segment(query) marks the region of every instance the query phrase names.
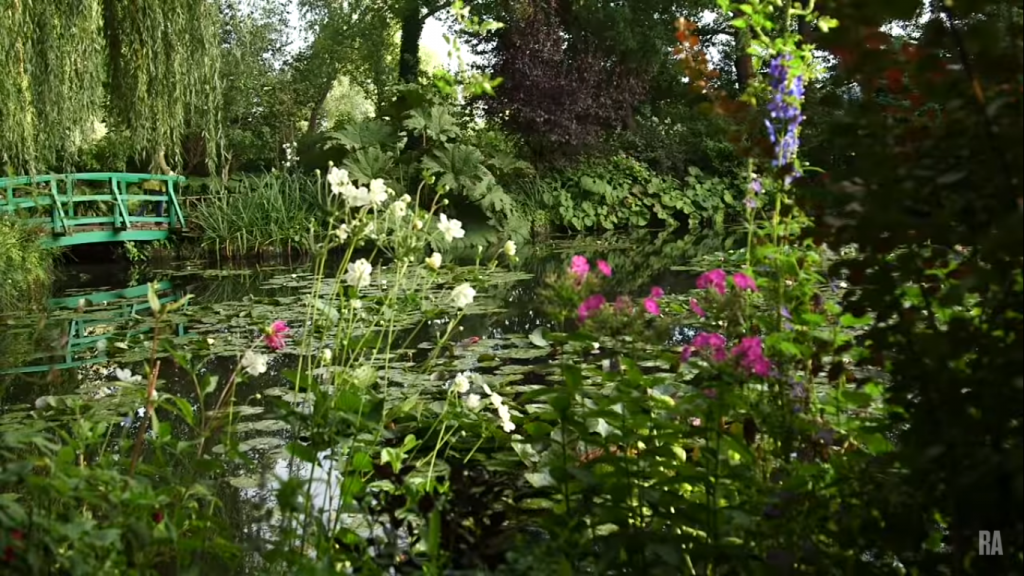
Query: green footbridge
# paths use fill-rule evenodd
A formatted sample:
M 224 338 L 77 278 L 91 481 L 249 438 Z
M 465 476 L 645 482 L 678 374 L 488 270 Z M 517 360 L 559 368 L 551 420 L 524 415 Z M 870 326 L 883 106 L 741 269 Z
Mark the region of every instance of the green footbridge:
M 0 374 L 28 374 L 75 368 L 108 361 L 107 345 L 149 333 L 153 327 L 137 320 L 152 315 L 148 297 L 149 284 L 144 284 L 126 289 L 91 293 L 49 300 L 49 307 L 52 315 L 53 341 L 60 343 L 60 348 L 37 353 L 23 360 L 19 366 L 0 370 Z M 179 300 L 185 295 L 174 288 L 169 281 L 156 283 L 155 289 L 160 304 L 165 305 Z M 29 326 L 19 327 L 7 327 L 13 337 L 32 338 L 33 328 Z M 178 337 L 184 336 L 188 330 L 182 322 L 172 327 Z
M 80 173 L 75 174 L 28 176 L 0 179 L 0 217 L 7 215 L 18 217 L 47 231 L 44 243 L 50 246 L 68 246 L 93 243 L 162 240 L 185 229 L 185 220 L 176 194 L 185 180 L 183 176 L 121 173 Z

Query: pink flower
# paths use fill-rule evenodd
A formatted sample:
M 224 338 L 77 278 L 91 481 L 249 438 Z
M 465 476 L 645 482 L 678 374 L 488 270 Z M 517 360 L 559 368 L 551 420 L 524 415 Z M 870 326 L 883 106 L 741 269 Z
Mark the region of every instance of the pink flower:
M 580 255 L 576 255 L 572 257 L 569 271 L 581 280 L 587 276 L 590 270 L 589 264 L 586 258 Z
M 696 299 L 691 298 L 689 302 L 690 309 L 700 318 L 704 318 L 706 315 L 705 311 L 701 307 Z
M 281 320 L 277 320 L 264 332 L 264 339 L 267 345 L 273 350 L 278 351 L 285 347 L 285 340 L 283 334 L 287 333 L 289 329 L 285 322 Z
M 731 355 L 739 359 L 740 367 L 749 373 L 764 377 L 769 375 L 771 368 L 771 363 L 763 356 L 763 345 L 761 340 L 758 336 L 744 337 L 739 344 L 732 349 Z
M 578 307 L 578 313 L 579 321 L 583 322 L 606 303 L 606 299 L 601 294 L 595 294 L 584 300 Z
M 650 292 L 650 298 L 657 300 L 664 296 L 664 291 L 661 287 L 653 286 Z
M 726 274 L 724 270 L 720 269 L 716 269 L 703 273 L 698 279 L 696 284 L 698 289 L 705 289 L 710 288 L 716 291 L 721 295 L 724 295 L 726 291 Z
M 735 273 L 732 278 L 733 282 L 737 289 L 742 290 L 748 290 L 754 292 L 759 291 L 753 278 L 743 273 Z
M 655 298 L 651 297 L 644 300 L 643 304 L 645 309 L 649 314 L 657 316 L 661 314 L 660 307 Z
M 724 336 L 712 333 L 701 333 L 696 336 L 693 341 L 693 346 L 698 349 L 711 349 L 724 347 L 726 343 Z
M 726 360 L 727 354 L 725 350 L 726 340 L 721 334 L 701 333 L 694 338 L 692 345 L 684 347 L 681 354 L 681 361 L 687 362 L 694 352 L 703 351 L 710 352 L 711 359 L 716 362 L 722 362 Z
M 603 260 L 598 260 L 597 266 L 601 273 L 608 277 L 612 277 L 612 267 L 607 261 Z

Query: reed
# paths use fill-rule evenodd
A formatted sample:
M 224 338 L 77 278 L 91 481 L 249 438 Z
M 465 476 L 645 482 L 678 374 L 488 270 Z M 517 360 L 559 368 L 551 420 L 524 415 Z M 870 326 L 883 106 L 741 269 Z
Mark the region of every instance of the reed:
M 258 175 L 248 175 L 233 179 L 226 184 L 214 181 L 207 183 L 204 195 L 187 199 L 189 225 L 196 234 L 203 249 L 230 257 L 240 257 L 305 248 L 309 239 L 310 223 L 320 219 L 319 203 L 316 184 L 313 179 L 299 175 L 274 172 Z

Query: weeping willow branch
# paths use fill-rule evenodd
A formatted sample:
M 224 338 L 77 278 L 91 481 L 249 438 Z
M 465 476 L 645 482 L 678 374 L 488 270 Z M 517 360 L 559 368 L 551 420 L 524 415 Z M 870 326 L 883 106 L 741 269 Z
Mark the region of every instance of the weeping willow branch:
M 154 159 L 167 149 L 170 162 L 178 162 L 183 134 L 194 129 L 206 138 L 209 159 L 214 159 L 219 141 L 219 14 L 215 0 L 8 0 L 0 4 L 0 108 L 0 161 L 14 172 L 32 172 L 72 163 L 96 121 L 105 120 L 112 130 L 123 135 L 132 153 Z

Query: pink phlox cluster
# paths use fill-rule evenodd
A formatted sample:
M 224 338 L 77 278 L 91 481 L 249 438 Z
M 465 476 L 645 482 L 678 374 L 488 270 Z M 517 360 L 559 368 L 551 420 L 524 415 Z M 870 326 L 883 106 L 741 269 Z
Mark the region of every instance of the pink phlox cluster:
M 576 255 L 572 257 L 570 264 L 569 272 L 574 275 L 580 280 L 582 280 L 589 274 L 590 266 L 587 258 L 581 255 Z
M 726 291 L 726 281 L 727 275 L 723 269 L 716 269 L 703 273 L 698 279 L 696 285 L 698 289 L 713 289 L 721 295 L 724 295 Z
M 771 364 L 765 357 L 763 351 L 763 345 L 761 339 L 756 336 L 750 336 L 742 339 L 739 344 L 731 350 L 731 355 L 739 360 L 740 367 L 752 374 L 764 377 L 769 375 L 771 368 Z
M 578 313 L 579 321 L 583 322 L 601 308 L 606 302 L 605 297 L 599 294 L 595 294 L 585 299 L 578 307 Z
M 753 292 L 757 292 L 758 290 L 755 280 L 746 274 L 742 273 L 735 273 L 732 277 L 734 285 L 740 290 L 747 290 Z
M 603 275 L 607 277 L 611 277 L 613 273 L 611 265 L 607 261 L 603 260 L 597 260 L 597 266 L 599 270 Z
M 706 354 L 708 358 L 714 362 L 719 363 L 726 361 L 730 356 L 736 359 L 740 368 L 748 373 L 767 378 L 771 372 L 771 363 L 764 355 L 763 344 L 760 337 L 752 336 L 742 338 L 740 342 L 727 353 L 726 348 L 726 340 L 722 335 L 711 333 L 701 333 L 694 338 L 692 344 L 684 347 L 681 353 L 681 360 L 686 362 L 696 353 Z
M 691 298 L 689 302 L 689 306 L 692 312 L 698 316 L 698 317 L 703 318 L 706 316 L 706 313 L 695 298 Z
M 682 351 L 681 358 L 684 362 L 689 360 L 694 352 L 707 352 L 712 360 L 716 362 L 723 362 L 727 357 L 725 349 L 726 341 L 723 335 L 711 333 L 701 333 L 695 337 L 691 345 L 685 346 Z
M 658 300 L 664 296 L 664 291 L 661 287 L 653 286 L 650 292 L 650 296 L 643 301 L 643 306 L 648 313 L 656 316 L 662 314 Z
M 698 289 L 711 289 L 722 295 L 726 294 L 727 286 L 727 273 L 722 269 L 716 269 L 704 273 L 699 277 L 696 284 Z M 732 280 L 737 289 L 755 292 L 759 290 L 752 276 L 739 272 L 732 275 Z

